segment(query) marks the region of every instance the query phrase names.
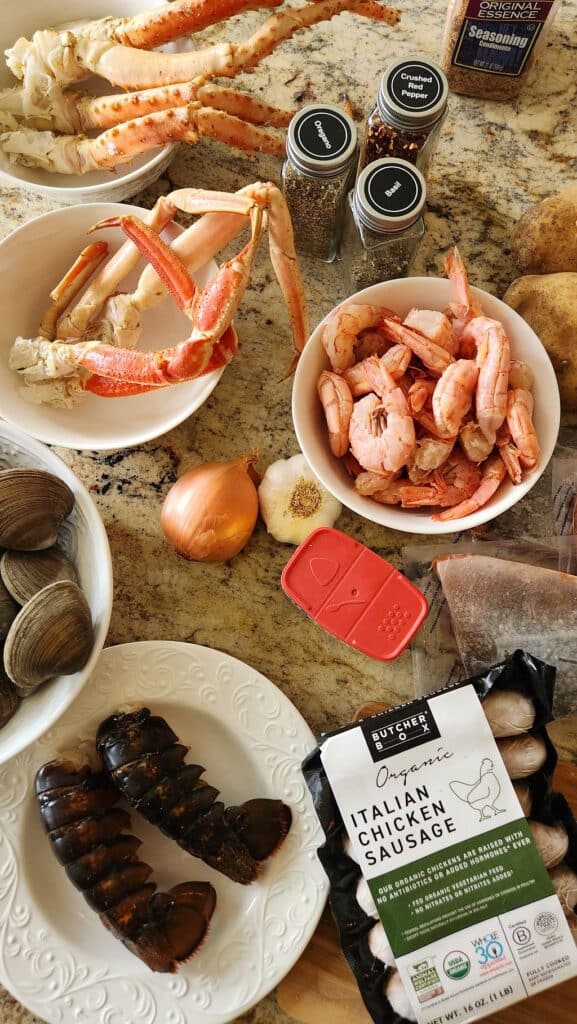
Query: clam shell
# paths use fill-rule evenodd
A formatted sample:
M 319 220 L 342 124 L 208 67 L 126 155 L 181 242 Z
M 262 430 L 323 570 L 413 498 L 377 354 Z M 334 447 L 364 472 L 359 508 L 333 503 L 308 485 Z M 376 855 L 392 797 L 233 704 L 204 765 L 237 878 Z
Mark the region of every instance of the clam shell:
M 34 469 L 10 469 L 0 472 L 0 546 L 17 550 L 39 550 L 54 546 L 60 524 L 72 511 L 75 499 L 72 491 L 60 478 L 48 472 Z
M 90 609 L 82 591 L 75 583 L 67 580 L 52 583 L 34 595 L 23 607 L 12 624 L 6 640 L 4 651 L 4 666 L 9 677 L 22 695 L 30 693 L 38 686 L 55 675 L 72 673 L 82 668 L 88 659 L 93 646 L 93 632 Z
M 19 605 L 23 605 L 39 591 L 48 585 L 59 580 L 69 580 L 78 583 L 75 567 L 60 548 L 53 547 L 39 551 L 6 551 L 0 560 L 0 574 L 5 587 L 9 593 Z
M 16 689 L 6 674 L 0 663 L 0 729 L 8 722 L 15 713 L 21 702 L 21 698 Z
M 0 640 L 3 640 L 7 635 L 11 625 L 19 611 L 19 607 L 2 582 L 0 580 Z

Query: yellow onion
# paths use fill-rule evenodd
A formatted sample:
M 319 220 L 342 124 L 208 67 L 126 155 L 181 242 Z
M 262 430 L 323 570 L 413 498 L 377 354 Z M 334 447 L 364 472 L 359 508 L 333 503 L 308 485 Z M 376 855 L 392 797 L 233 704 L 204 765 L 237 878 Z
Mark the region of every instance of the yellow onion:
M 236 555 L 247 543 L 255 527 L 259 508 L 258 495 L 251 468 L 257 456 L 245 456 L 231 463 L 219 462 L 200 465 L 185 472 L 169 490 L 161 510 L 161 526 L 167 539 L 179 554 L 194 561 L 212 562 L 225 561 Z

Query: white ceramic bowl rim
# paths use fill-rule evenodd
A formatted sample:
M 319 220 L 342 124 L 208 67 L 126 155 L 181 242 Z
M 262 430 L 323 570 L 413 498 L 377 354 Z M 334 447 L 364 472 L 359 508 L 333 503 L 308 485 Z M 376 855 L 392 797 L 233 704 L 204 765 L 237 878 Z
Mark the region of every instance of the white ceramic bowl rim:
M 415 277 L 394 280 L 372 286 L 346 298 L 329 312 L 311 333 L 297 366 L 292 393 L 293 424 L 300 448 L 320 481 L 342 504 L 362 517 L 385 527 L 408 533 L 428 535 L 455 533 L 486 523 L 510 508 L 526 495 L 543 473 L 553 453 L 560 426 L 560 401 L 558 384 L 552 364 L 540 340 L 520 315 L 495 296 L 473 286 L 471 290 L 481 301 L 485 314 L 503 322 L 510 337 L 513 357 L 526 358 L 534 372 L 535 423 L 542 450 L 537 468 L 526 473 L 522 482 L 514 486 L 507 478 L 488 503 L 473 514 L 457 520 L 441 522 L 432 520 L 429 510 L 418 511 L 380 504 L 357 493 L 341 462 L 330 452 L 327 431 L 316 390 L 316 382 L 321 371 L 330 365 L 321 342 L 321 332 L 328 319 L 336 310 L 353 302 L 387 306 L 404 316 L 413 306 L 444 310 L 453 299 L 450 282 L 445 278 Z

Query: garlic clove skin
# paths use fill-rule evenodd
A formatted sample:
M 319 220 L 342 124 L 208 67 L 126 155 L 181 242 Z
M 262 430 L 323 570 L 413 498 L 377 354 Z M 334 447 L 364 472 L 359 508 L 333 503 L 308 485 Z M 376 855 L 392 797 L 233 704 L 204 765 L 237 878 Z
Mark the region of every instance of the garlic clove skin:
M 320 527 L 333 525 L 342 511 L 342 504 L 326 490 L 313 473 L 302 453 L 288 459 L 276 461 L 267 468 L 258 489 L 261 514 L 269 533 L 279 542 L 298 545 L 307 538 L 312 531 Z

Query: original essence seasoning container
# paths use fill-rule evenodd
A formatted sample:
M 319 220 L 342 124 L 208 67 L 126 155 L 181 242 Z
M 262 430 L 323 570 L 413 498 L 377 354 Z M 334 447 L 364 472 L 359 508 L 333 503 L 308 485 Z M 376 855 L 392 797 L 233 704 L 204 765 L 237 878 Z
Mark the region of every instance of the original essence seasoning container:
M 455 92 L 475 97 L 502 100 L 515 98 L 529 77 L 559 8 L 560 0 L 537 0 L 533 2 L 518 0 L 449 0 L 442 44 L 441 63 L 448 77 L 450 88 Z
M 283 191 L 291 215 L 296 249 L 301 253 L 329 262 L 337 257 L 342 229 L 346 197 L 354 176 L 357 157 L 357 133 L 353 120 L 338 107 L 330 104 L 306 106 L 294 116 L 287 129 L 286 156 L 282 169 Z
M 449 88 L 447 80 L 441 68 L 431 62 L 416 58 L 396 60 L 386 68 L 380 81 L 376 103 L 366 122 L 360 165 L 361 169 L 377 159 L 389 157 L 404 159 L 416 165 L 426 177 L 437 143 L 441 127 L 446 117 Z
M 354 292 L 383 281 L 405 276 L 417 246 L 424 234 L 423 212 L 426 200 L 426 185 L 422 173 L 408 161 L 393 159 L 381 159 L 367 166 L 358 177 L 355 188 L 348 197 L 342 249 L 350 291 Z

